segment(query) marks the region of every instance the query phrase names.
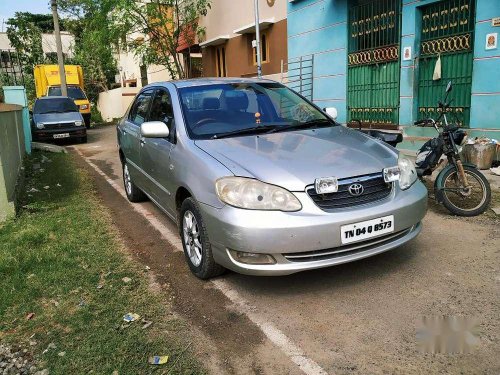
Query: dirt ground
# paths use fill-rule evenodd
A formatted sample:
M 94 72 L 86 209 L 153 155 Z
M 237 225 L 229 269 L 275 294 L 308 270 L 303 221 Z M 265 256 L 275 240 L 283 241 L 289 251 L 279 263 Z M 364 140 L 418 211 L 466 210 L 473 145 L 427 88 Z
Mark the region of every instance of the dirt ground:
M 491 215 L 468 219 L 453 217 L 431 201 L 429 211 L 424 221 L 424 231 L 412 242 L 396 250 L 349 264 L 282 277 L 251 277 L 228 272 L 220 278 L 254 307 L 256 313 L 281 331 L 326 372 L 332 374 L 422 374 L 439 373 L 462 374 L 500 374 L 500 368 L 500 221 Z M 135 258 L 152 268 L 158 282 L 172 299 L 176 312 L 188 321 L 199 338 L 196 349 L 201 359 L 213 373 L 272 374 L 302 374 L 303 370 L 290 360 L 291 356 L 275 346 L 247 316 L 239 312 L 227 298 L 209 282 L 202 282 L 191 275 L 181 253 L 175 249 L 179 242 L 178 236 L 167 241 L 100 175 L 92 169 L 74 152 L 79 163 L 90 170 L 95 178 L 95 186 L 130 251 Z M 432 354 L 419 352 L 416 337 L 417 322 L 424 316 L 444 316 L 476 318 L 479 343 L 467 354 Z M 89 144 L 75 146 L 110 179 L 121 185 L 121 171 L 116 142 L 115 127 L 104 127 L 89 131 Z M 149 202 L 140 203 L 173 233 L 177 233 L 176 225 Z

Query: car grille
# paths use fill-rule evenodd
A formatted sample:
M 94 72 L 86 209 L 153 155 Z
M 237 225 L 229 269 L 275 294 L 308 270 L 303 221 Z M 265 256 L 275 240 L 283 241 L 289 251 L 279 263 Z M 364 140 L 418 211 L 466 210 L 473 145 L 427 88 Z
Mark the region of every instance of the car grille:
M 315 187 L 308 188 L 307 192 L 314 202 L 318 206 L 322 209 L 334 209 L 354 206 L 369 203 L 380 200 L 389 196 L 392 189 L 392 184 L 385 182 L 382 173 L 374 174 L 339 180 L 338 191 L 334 193 L 320 194 L 316 193 Z M 351 194 L 349 191 L 349 186 L 354 183 L 358 183 L 362 185 L 364 190 L 361 194 L 356 196 Z
M 62 123 L 49 123 L 45 124 L 45 128 L 48 129 L 61 129 L 65 128 L 74 127 L 75 126 L 74 122 L 66 122 Z
M 383 236 L 352 244 L 341 246 L 334 248 L 319 250 L 304 252 L 282 254 L 288 261 L 295 262 L 307 262 L 338 258 L 369 250 L 372 248 L 383 245 L 390 242 L 395 241 L 405 236 L 415 228 L 411 226 L 411 228 L 401 231 Z

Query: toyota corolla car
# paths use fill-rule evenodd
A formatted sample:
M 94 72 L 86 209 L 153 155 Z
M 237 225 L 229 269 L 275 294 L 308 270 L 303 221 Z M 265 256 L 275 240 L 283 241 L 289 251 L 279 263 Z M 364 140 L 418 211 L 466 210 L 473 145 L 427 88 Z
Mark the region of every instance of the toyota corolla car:
M 117 127 L 119 152 L 123 167 L 124 185 L 128 199 L 133 202 L 149 198 L 178 224 L 187 263 L 197 277 L 205 279 L 221 274 L 225 268 L 250 275 L 282 275 L 344 263 L 375 255 L 400 246 L 418 235 L 427 207 L 427 190 L 417 177 L 413 164 L 394 148 L 360 132 L 341 126 L 319 108 L 290 89 L 273 81 L 257 79 L 196 79 L 152 84 L 142 89 Z

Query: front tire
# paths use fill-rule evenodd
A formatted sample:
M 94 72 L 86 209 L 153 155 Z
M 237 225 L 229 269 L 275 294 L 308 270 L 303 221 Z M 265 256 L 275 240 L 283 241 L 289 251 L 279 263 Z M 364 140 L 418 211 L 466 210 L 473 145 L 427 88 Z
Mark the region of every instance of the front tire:
M 122 165 L 123 171 L 123 178 L 124 186 L 127 197 L 130 202 L 140 202 L 146 200 L 146 196 L 133 182 L 130 172 L 129 167 L 125 160 Z
M 194 199 L 190 197 L 183 201 L 180 212 L 180 233 L 186 260 L 192 273 L 200 279 L 208 279 L 222 274 L 225 269 L 214 261 L 211 245 L 209 241 L 207 231 L 197 205 Z
M 465 165 L 463 166 L 470 188 L 468 189 L 461 189 L 461 184 L 459 180 L 457 171 L 454 167 L 447 170 L 440 180 L 441 184 L 438 188 L 443 189 L 441 195 L 443 205 L 452 213 L 459 216 L 471 217 L 479 215 L 486 211 L 491 201 L 491 189 L 489 183 L 482 173 L 472 166 Z M 446 190 L 447 188 L 456 190 Z

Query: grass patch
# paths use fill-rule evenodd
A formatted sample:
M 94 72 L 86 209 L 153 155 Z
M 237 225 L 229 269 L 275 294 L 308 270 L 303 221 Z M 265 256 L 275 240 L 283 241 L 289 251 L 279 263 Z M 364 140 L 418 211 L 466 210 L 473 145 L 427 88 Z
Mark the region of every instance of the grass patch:
M 139 265 L 127 259 L 122 251 L 111 226 L 106 211 L 99 203 L 86 172 L 76 167 L 68 154 L 50 154 L 37 152 L 26 163 L 26 184 L 20 196 L 22 207 L 19 217 L 0 225 L 0 341 L 22 345 L 32 351 L 40 365 L 49 369 L 51 374 L 111 373 L 116 370 L 121 374 L 170 373 L 205 373 L 193 358 L 185 324 L 172 315 L 162 296 L 149 288 L 147 275 Z M 154 324 L 143 330 L 141 322 L 135 322 L 126 328 L 122 327 L 122 316 L 129 312 L 137 313 Z M 154 355 L 170 355 L 170 360 L 166 365 L 155 367 L 148 364 L 148 357 Z M 42 353 L 53 342 L 57 348 Z M 121 280 L 127 276 L 133 280 L 127 284 Z M 25 318 L 31 313 L 36 314 L 29 321 Z

